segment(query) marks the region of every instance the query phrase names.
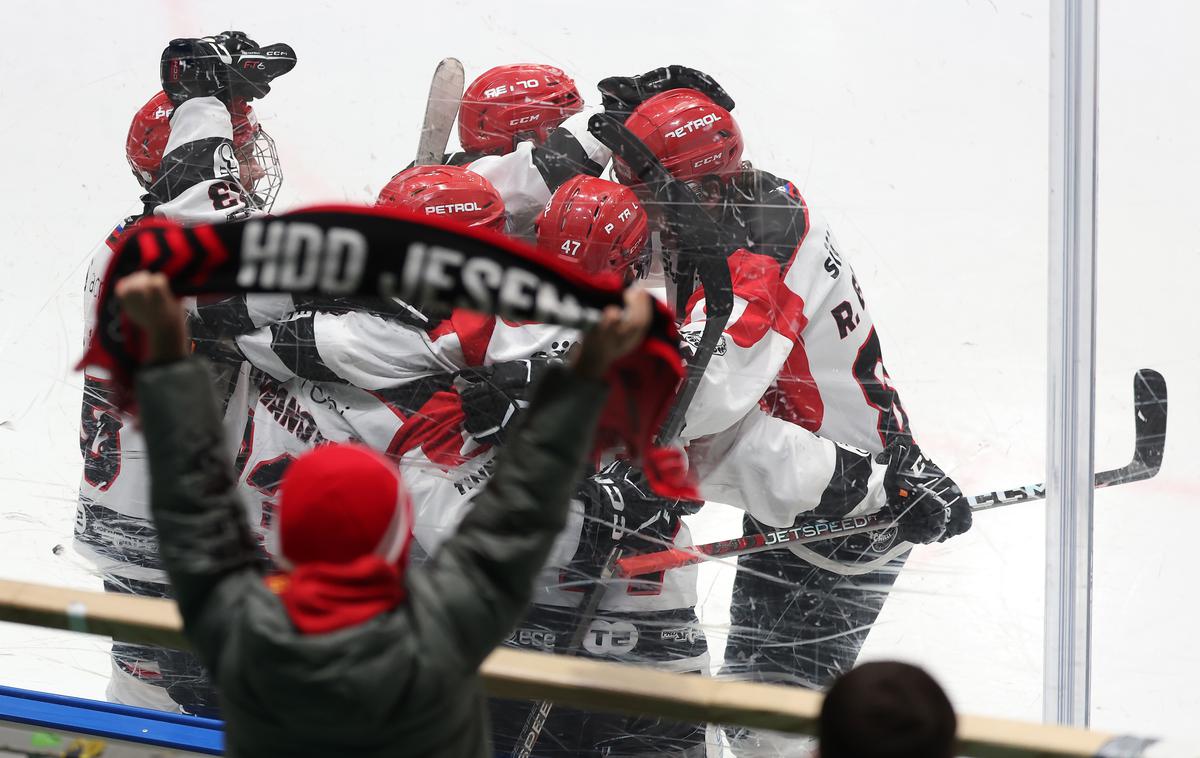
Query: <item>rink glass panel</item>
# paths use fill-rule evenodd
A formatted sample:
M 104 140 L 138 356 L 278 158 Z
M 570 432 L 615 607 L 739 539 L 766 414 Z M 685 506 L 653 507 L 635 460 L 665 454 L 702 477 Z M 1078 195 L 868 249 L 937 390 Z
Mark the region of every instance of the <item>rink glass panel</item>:
M 55 28 L 89 60 L 87 76 L 65 63 L 30 60 L 33 50 L 11 45 L 1 53 L 22 109 L 9 174 L 29 179 L 8 191 L 16 238 L 3 255 L 0 336 L 9 381 L 0 406 L 4 577 L 99 589 L 102 581 L 71 545 L 81 465 L 79 444 L 81 303 L 89 252 L 123 216 L 136 210 L 139 191 L 121 154 L 129 117 L 154 92 L 157 55 L 167 38 L 216 32 L 232 24 L 261 40 L 292 43 L 301 62 L 255 110 L 278 144 L 286 178 L 276 211 L 322 201 L 370 202 L 388 179 L 412 159 L 433 65 L 449 54 L 464 60 L 468 81 L 492 65 L 526 60 L 558 65 L 574 77 L 586 102 L 598 105 L 597 80 L 679 62 L 709 72 L 731 92 L 752 164 L 790 181 L 836 234 L 838 254 L 853 268 L 878 332 L 884 361 L 922 447 L 970 494 L 1042 481 L 1045 441 L 1047 16 L 1038 3 L 758 3 L 732 12 L 726 4 L 696 3 L 681 11 L 626 2 L 583 13 L 556 3 L 523 3 L 506 13 L 482 3 L 457 2 L 454 41 L 416 29 L 414 17 L 382 3 L 347 12 L 334 4 L 314 4 L 298 15 L 273 2 L 239 9 L 235 19 L 197 4 L 137 6 L 118 21 L 85 4 L 27 4 L 12 16 L 23 29 Z M 978 514 L 973 531 L 946 543 L 916 548 L 898 576 L 839 579 L 789 573 L 765 584 L 784 596 L 785 612 L 755 595 L 735 599 L 741 609 L 767 608 L 754 624 L 729 627 L 735 565 L 708 563 L 676 582 L 694 589 L 710 672 L 718 672 L 737 645 L 796 660 L 793 680 L 826 676 L 861 649 L 860 659 L 902 658 L 930 668 L 963 712 L 1034 719 L 1041 718 L 1043 510 L 1034 502 Z M 1152 23 L 1129 7 L 1102 16 L 1101 222 L 1096 459 L 1102 469 L 1124 463 L 1131 434 L 1130 377 L 1144 365 L 1176 377 L 1176 419 L 1189 407 L 1184 380 L 1198 355 L 1175 335 L 1188 323 L 1186 278 L 1172 275 L 1195 231 L 1184 198 L 1194 144 L 1165 125 L 1180 116 L 1171 77 L 1189 68 L 1178 46 L 1130 43 L 1122 30 L 1179 27 Z M 1190 535 L 1181 452 L 1170 451 L 1159 480 L 1097 494 L 1095 709 L 1096 724 L 1156 733 L 1178 722 L 1186 682 L 1199 668 L 1194 657 L 1176 661 L 1190 623 L 1177 617 Z M 103 699 L 110 672 L 108 640 L 5 625 L 2 683 Z M 697 543 L 732 537 L 741 529 L 741 512 L 712 502 L 686 520 Z M 530 646 L 568 634 L 581 619 L 567 609 L 524 635 Z M 786 748 L 750 737 L 741 754 L 778 753 Z M 857 617 L 895 579 L 877 618 Z M 612 619 L 607 640 L 627 632 L 624 620 Z M 579 735 L 601 726 L 602 717 L 583 718 Z M 653 724 L 633 727 L 649 735 L 676 732 Z M 506 722 L 518 730 L 526 712 L 521 705 Z M 651 664 L 636 648 L 621 659 Z M 620 29 L 668 31 L 622 37 Z M 666 642 L 695 645 L 686 632 Z
M 1183 126 L 1193 118 L 1194 104 L 1181 94 L 1197 55 L 1175 30 L 1192 22 L 1197 10 L 1186 3 L 1165 2 L 1103 4 L 1099 18 L 1098 203 L 1096 461 L 1100 469 L 1122 464 L 1128 455 L 1131 422 L 1127 386 L 1133 371 L 1147 365 L 1161 370 L 1171 390 L 1171 412 L 1163 468 L 1157 478 L 1141 485 L 1096 491 L 1093 618 L 1092 723 L 1098 729 L 1136 728 L 1145 734 L 1194 735 L 1196 728 L 1184 716 L 1200 664 L 1191 632 L 1197 621 L 1190 562 L 1197 526 L 1192 428 L 1197 418 L 1194 375 L 1200 363 L 1200 353 L 1187 335 L 1196 324 L 1192 300 L 1197 222 L 1186 203 L 1200 152 L 1194 133 Z

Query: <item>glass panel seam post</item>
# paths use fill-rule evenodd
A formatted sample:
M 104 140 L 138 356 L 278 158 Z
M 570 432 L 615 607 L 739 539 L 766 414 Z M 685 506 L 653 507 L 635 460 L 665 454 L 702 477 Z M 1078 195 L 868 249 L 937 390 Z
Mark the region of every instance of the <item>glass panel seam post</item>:
M 1046 721 L 1083 726 L 1088 724 L 1090 695 L 1095 342 L 1096 184 L 1096 102 L 1097 0 L 1053 0 L 1050 27 L 1050 159 L 1047 502 L 1044 667 L 1044 714 Z

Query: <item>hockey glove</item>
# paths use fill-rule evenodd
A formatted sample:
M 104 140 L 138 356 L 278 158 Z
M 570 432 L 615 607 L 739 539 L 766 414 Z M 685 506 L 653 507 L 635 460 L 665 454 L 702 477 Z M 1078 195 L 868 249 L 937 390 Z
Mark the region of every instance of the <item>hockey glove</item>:
M 174 105 L 179 105 L 191 98 L 212 96 L 225 97 L 228 91 L 229 67 L 233 59 L 228 50 L 213 38 L 179 38 L 170 41 L 162 54 L 160 64 L 160 78 L 163 89 Z
M 237 31 L 224 31 L 214 39 L 224 45 L 232 57 L 229 76 L 230 96 L 248 101 L 266 96 L 270 91 L 270 82 L 290 71 L 297 62 L 295 51 L 287 44 L 278 43 L 262 47 L 243 32 Z
M 639 76 L 629 77 L 608 77 L 598 83 L 604 109 L 623 123 L 638 105 L 653 96 L 669 90 L 683 88 L 697 90 L 727 110 L 734 109 L 734 101 L 712 77 L 698 70 L 678 65 L 672 65 L 655 69 Z
M 512 361 L 464 372 L 459 376 L 469 383 L 459 391 L 465 417 L 464 429 L 482 444 L 500 445 L 504 443 L 506 429 L 528 404 L 528 396 L 531 389 L 544 374 L 552 363 L 562 362 L 557 360 L 540 359 Z
M 931 460 L 926 457 L 914 441 L 902 439 L 891 444 L 880 455 L 879 462 L 888 464 L 884 482 L 890 509 L 897 518 L 898 540 L 924 544 L 945 540 L 969 530 L 972 522 L 971 510 L 958 485 Z
M 569 566 L 569 573 L 578 578 L 595 578 L 614 548 L 620 544 L 629 552 L 659 551 L 670 546 L 680 525 L 679 517 L 695 512 L 702 503 L 661 498 L 650 490 L 641 471 L 632 467 L 627 461 L 616 461 L 584 481 L 576 496 L 584 504 L 584 521 L 577 551 Z

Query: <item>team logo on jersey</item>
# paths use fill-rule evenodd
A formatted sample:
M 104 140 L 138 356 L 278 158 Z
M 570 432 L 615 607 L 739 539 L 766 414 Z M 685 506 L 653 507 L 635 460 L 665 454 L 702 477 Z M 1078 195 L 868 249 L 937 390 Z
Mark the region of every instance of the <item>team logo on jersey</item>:
M 215 151 L 214 156 L 214 175 L 217 177 L 223 177 L 236 178 L 240 176 L 240 171 L 238 162 L 234 154 L 234 149 L 232 144 L 227 142 L 222 142 Z
M 608 621 L 601 619 L 593 621 L 584 639 L 583 647 L 586 651 L 595 655 L 623 655 L 633 650 L 637 643 L 639 636 L 637 628 L 631 623 L 624 621 Z
M 552 651 L 556 648 L 557 636 L 555 632 L 534 628 L 517 628 L 508 638 L 506 642 L 509 646 L 529 647 L 546 651 Z
M 537 359 L 557 359 L 561 361 L 568 355 L 576 343 L 570 340 L 561 340 L 552 343 L 549 350 L 541 351 L 536 351 L 531 357 Z
M 660 639 L 663 641 L 683 642 L 694 643 L 705 639 L 705 635 L 702 629 L 696 626 L 689 625 L 683 627 L 663 629 L 660 634 Z
M 873 533 L 870 548 L 871 551 L 882 554 L 888 551 L 895 543 L 898 532 L 897 526 L 889 528 Z
M 702 338 L 702 332 L 690 331 L 681 333 L 682 339 L 688 344 L 694 353 L 699 350 L 700 345 Z M 719 357 L 725 355 L 727 351 L 727 345 L 726 338 L 723 334 L 719 339 L 712 354 Z

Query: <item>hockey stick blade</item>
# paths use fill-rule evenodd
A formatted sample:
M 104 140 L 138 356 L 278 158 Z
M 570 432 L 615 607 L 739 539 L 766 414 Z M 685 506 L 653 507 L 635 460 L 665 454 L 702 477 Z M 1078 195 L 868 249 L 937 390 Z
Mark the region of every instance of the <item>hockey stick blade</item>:
M 1098 472 L 1094 476 L 1094 488 L 1101 488 L 1149 479 L 1157 474 L 1161 466 L 1165 445 L 1168 406 L 1166 381 L 1160 373 L 1152 369 L 1141 369 L 1134 375 L 1134 398 L 1135 436 L 1133 457 L 1129 464 L 1119 468 Z M 966 498 L 975 512 L 1018 503 L 1045 498 L 1045 483 L 1038 483 L 1017 488 L 984 493 Z
M 445 155 L 451 131 L 460 106 L 464 90 L 465 76 L 462 63 L 455 58 L 445 58 L 438 64 L 432 80 L 416 156 L 415 165 L 434 165 L 441 164 Z
M 803 522 L 789 528 L 685 548 L 674 548 L 622 558 L 618 562 L 619 574 L 629 577 L 656 573 L 700 562 L 708 558 L 727 558 L 773 549 L 783 545 L 799 545 L 883 530 L 895 525 L 890 519 L 880 513 L 834 520 L 818 520 Z M 1095 473 L 1096 489 L 1150 479 L 1158 473 L 1163 459 L 1167 425 L 1167 389 L 1165 380 L 1160 373 L 1151 369 L 1141 369 L 1134 376 L 1135 424 L 1134 456 L 1130 463 L 1123 467 Z M 1038 484 L 966 497 L 973 511 L 981 511 L 1012 504 L 1042 499 L 1045 495 L 1045 483 Z

